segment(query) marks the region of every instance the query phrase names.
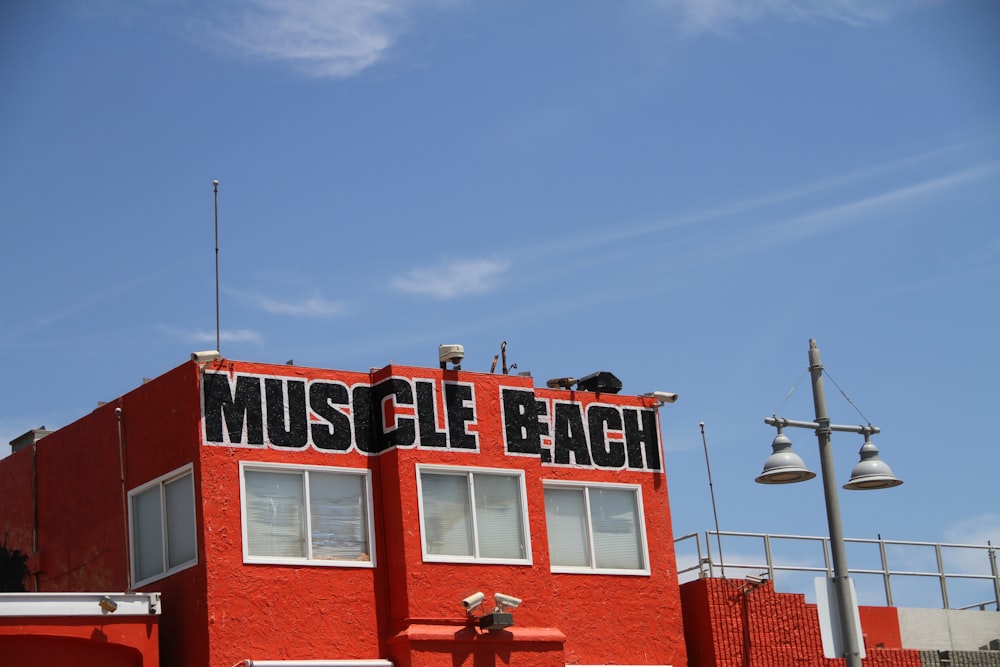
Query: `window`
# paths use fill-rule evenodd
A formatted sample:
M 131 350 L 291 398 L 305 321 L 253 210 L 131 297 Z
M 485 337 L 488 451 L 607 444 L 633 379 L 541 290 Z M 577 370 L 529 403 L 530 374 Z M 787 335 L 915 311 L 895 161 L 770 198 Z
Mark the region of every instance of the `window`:
M 423 556 L 426 561 L 514 563 L 531 564 L 530 538 L 526 523 L 523 471 L 453 468 L 417 465 Z
M 241 463 L 244 561 L 268 563 L 308 563 L 314 565 L 374 567 L 371 539 L 371 490 L 369 472 L 364 470 L 309 466 L 264 465 Z
M 197 560 L 197 545 L 195 517 L 193 474 L 192 467 L 188 465 L 129 492 L 131 569 L 134 584 L 139 585 L 158 579 L 195 564 Z
M 649 574 L 648 555 L 645 536 L 640 487 L 628 485 L 604 485 L 563 482 L 559 483 L 545 483 L 544 494 L 551 569 L 556 572 L 596 572 L 614 574 Z

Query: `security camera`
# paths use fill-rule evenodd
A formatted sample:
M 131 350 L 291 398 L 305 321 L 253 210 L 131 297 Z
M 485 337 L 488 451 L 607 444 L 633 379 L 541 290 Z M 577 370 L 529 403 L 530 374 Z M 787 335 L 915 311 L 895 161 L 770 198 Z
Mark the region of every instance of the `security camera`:
M 548 388 L 560 388 L 569 389 L 578 382 L 576 378 L 568 377 L 562 377 L 558 378 L 553 378 L 548 380 L 546 384 Z
M 222 354 L 217 350 L 209 350 L 205 351 L 195 352 L 190 356 L 192 360 L 199 363 L 204 363 L 214 361 L 220 359 Z
M 464 347 L 459 344 L 443 344 L 439 346 L 439 360 L 442 368 L 445 368 L 447 363 L 452 363 L 458 370 L 464 357 Z
M 745 579 L 750 583 L 756 585 L 760 585 L 766 582 L 768 577 L 767 572 L 759 574 L 750 574 L 746 575 Z
M 461 601 L 462 605 L 466 610 L 470 610 L 482 603 L 485 597 L 484 593 L 480 592 L 477 592 L 465 598 Z
M 644 394 L 647 397 L 651 397 L 658 401 L 660 405 L 667 403 L 675 403 L 678 398 L 678 394 L 669 392 L 655 391 Z
M 522 600 L 518 598 L 500 593 L 495 593 L 494 598 L 498 610 L 503 611 L 516 608 L 521 605 Z

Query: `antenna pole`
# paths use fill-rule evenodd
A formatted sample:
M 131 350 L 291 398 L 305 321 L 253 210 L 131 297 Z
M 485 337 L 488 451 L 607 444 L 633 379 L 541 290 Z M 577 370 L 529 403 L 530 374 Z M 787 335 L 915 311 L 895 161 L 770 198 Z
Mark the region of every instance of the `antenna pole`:
M 125 470 L 125 457 L 122 430 L 122 408 L 118 406 L 115 410 L 117 429 L 120 469 L 120 477 L 122 501 L 125 555 L 126 565 L 126 594 L 133 594 L 131 568 L 131 560 L 129 538 L 129 524 L 126 483 Z
M 708 452 L 707 441 L 705 434 L 705 423 L 701 422 L 700 427 L 703 443 L 703 447 L 705 455 L 707 472 L 713 512 L 717 542 L 719 551 L 720 567 L 722 577 L 725 578 L 724 560 L 723 555 L 720 531 L 715 498 Z
M 218 192 L 219 180 L 213 180 L 214 194 L 215 226 L 215 289 L 216 323 L 216 336 L 217 342 L 215 350 L 221 352 L 220 318 L 219 297 L 219 235 L 218 212 Z

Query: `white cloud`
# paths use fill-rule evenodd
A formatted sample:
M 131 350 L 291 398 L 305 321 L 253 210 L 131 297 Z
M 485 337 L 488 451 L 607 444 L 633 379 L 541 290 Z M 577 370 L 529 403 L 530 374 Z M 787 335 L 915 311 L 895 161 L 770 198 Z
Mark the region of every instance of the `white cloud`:
M 760 235 L 766 239 L 775 242 L 782 242 L 824 233 L 836 228 L 859 223 L 867 216 L 885 207 L 908 203 L 981 177 L 995 170 L 998 162 L 994 161 L 955 172 L 941 177 L 930 179 L 806 214 L 771 224 L 761 230 Z
M 901 13 L 929 4 L 935 0 L 818 0 L 807 2 L 796 0 L 654 0 L 658 7 L 677 17 L 685 31 L 694 34 L 709 32 L 724 32 L 732 26 L 772 18 L 793 22 L 828 20 L 861 26 L 884 22 Z
M 832 191 L 867 178 L 904 167 L 917 158 L 893 161 L 860 169 L 856 171 L 789 189 L 653 222 L 633 225 L 617 222 L 605 225 L 593 233 L 576 235 L 572 241 L 562 240 L 548 244 L 537 244 L 521 255 L 554 256 L 593 247 L 625 242 L 661 233 L 668 230 L 699 224 L 725 224 L 741 215 L 764 210 L 769 206 L 806 199 L 799 208 L 811 207 L 810 195 Z M 876 212 L 892 206 L 906 205 L 973 180 L 996 176 L 1000 160 L 990 160 L 942 176 L 900 186 L 875 194 L 812 210 L 764 225 L 754 231 L 753 247 L 778 244 L 825 233 L 860 223 Z M 731 253 L 742 252 L 747 248 L 733 244 L 729 248 Z M 988 253 L 991 248 L 984 248 L 982 253 Z
M 314 295 L 299 302 L 285 302 L 258 295 L 251 297 L 260 308 L 269 313 L 305 317 L 330 317 L 340 315 L 346 311 L 342 302 L 328 300 L 317 294 Z
M 341 301 L 332 301 L 315 292 L 310 296 L 299 301 L 291 300 L 282 300 L 255 293 L 244 292 L 230 288 L 225 288 L 226 293 L 237 298 L 244 304 L 271 314 L 301 317 L 325 318 L 343 315 L 346 311 L 346 305 Z
M 1000 514 L 992 513 L 985 513 L 958 522 L 949 527 L 945 532 L 945 538 L 948 543 L 984 545 L 990 540 L 994 546 L 1000 546 Z
M 157 328 L 167 335 L 185 341 L 195 343 L 216 343 L 216 332 L 199 329 L 185 329 L 168 325 L 161 325 Z M 219 333 L 219 341 L 234 343 L 240 342 L 259 343 L 263 342 L 263 338 L 259 332 L 249 329 L 234 329 L 230 330 L 222 329 Z
M 946 549 L 944 554 L 946 571 L 956 572 L 986 575 L 990 574 L 990 564 L 987 548 L 987 542 L 996 548 L 1000 543 L 1000 514 L 992 513 L 985 513 L 959 521 L 945 530 L 945 539 L 948 544 L 978 545 L 981 549 Z
M 407 11 L 414 4 L 395 0 L 248 0 L 242 3 L 230 5 L 224 16 L 220 15 L 208 29 L 230 52 L 257 59 L 284 62 L 306 75 L 318 78 L 345 78 L 354 76 L 382 60 L 402 30 Z
M 507 260 L 485 259 L 461 260 L 430 267 L 414 269 L 403 275 L 395 277 L 392 281 L 392 287 L 400 291 L 439 299 L 449 299 L 469 295 L 486 293 L 494 289 L 497 285 L 499 277 L 509 269 L 511 263 Z

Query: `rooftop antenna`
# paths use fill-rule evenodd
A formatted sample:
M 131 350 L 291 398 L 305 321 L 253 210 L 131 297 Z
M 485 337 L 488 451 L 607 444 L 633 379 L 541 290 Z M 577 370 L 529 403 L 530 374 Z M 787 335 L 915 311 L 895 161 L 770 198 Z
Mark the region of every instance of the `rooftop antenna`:
M 705 455 L 707 472 L 713 512 L 717 542 L 719 551 L 719 560 L 722 577 L 725 578 L 724 562 L 717 510 L 708 452 L 707 441 L 705 433 L 705 426 L 704 422 L 699 422 L 703 443 L 703 447 Z
M 133 594 L 132 570 L 129 540 L 129 522 L 126 485 L 125 452 L 122 429 L 122 407 L 115 407 L 119 456 L 121 492 L 124 529 L 124 540 L 126 567 L 126 594 Z
M 218 212 L 218 194 L 219 180 L 213 180 L 214 196 L 215 228 L 215 289 L 216 333 L 217 342 L 215 350 L 221 351 L 220 341 L 221 337 L 220 330 L 219 286 L 219 235 Z

